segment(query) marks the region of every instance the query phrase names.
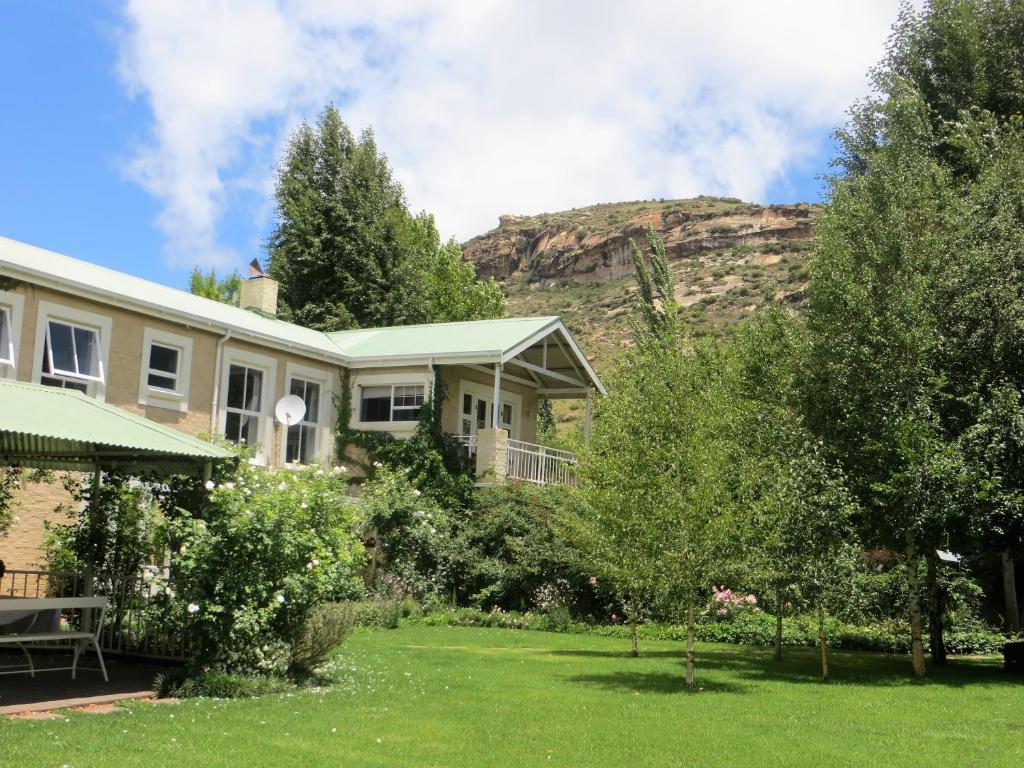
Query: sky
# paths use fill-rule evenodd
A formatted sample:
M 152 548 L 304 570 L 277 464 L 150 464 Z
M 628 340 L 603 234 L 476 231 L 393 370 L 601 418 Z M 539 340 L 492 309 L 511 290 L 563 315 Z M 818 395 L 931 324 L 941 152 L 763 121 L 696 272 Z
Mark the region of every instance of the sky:
M 727 195 L 758 203 L 819 201 L 832 150 L 831 136 L 852 102 L 868 93 L 867 70 L 880 59 L 898 0 L 717 0 L 375 0 L 189 0 L 0 1 L 0 235 L 182 288 L 193 265 L 228 272 L 266 255 L 262 246 L 273 224 L 274 169 L 291 132 L 333 102 L 355 132 L 372 127 L 414 209 L 433 212 L 442 235 L 464 240 L 495 227 L 501 213 L 529 214 L 622 200 Z

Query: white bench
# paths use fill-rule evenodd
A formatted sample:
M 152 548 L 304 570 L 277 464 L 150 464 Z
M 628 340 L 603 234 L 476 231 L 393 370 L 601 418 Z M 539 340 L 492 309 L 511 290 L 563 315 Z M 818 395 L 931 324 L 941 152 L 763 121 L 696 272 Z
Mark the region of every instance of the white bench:
M 0 629 L 8 622 L 4 618 L 14 620 L 36 616 L 43 612 L 52 611 L 60 612 L 67 610 L 98 611 L 98 615 L 91 615 L 95 630 L 65 631 L 52 631 L 39 631 L 31 626 L 27 632 L 4 634 L 0 630 L 0 644 L 14 644 L 20 648 L 28 661 L 27 668 L 4 672 L 0 674 L 14 674 L 28 672 L 34 678 L 36 669 L 25 644 L 46 643 L 57 641 L 74 641 L 73 663 L 70 667 L 48 668 L 39 671 L 55 671 L 70 670 L 74 680 L 77 672 L 77 665 L 80 654 L 91 645 L 97 654 L 104 681 L 109 681 L 99 642 L 103 627 L 107 601 L 106 597 L 70 597 L 66 598 L 23 598 L 0 599 Z

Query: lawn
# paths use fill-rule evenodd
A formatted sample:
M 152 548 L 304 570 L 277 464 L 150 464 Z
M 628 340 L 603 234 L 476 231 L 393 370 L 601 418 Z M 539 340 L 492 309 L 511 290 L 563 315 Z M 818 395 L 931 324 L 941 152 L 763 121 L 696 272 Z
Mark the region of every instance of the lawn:
M 731 646 L 699 646 L 698 692 L 682 690 L 680 645 L 666 642 L 648 642 L 640 659 L 627 658 L 623 641 L 595 637 L 500 630 L 412 627 L 391 631 L 359 632 L 343 647 L 341 682 L 332 689 L 233 701 L 193 700 L 176 705 L 133 704 L 112 715 L 71 714 L 56 721 L 0 721 L 0 767 L 101 766 L 482 766 L 556 765 L 575 766 L 1015 766 L 1024 765 L 1024 680 L 1003 675 L 996 660 L 957 660 L 922 683 L 910 678 L 908 660 L 864 653 L 835 653 L 832 660 L 835 681 L 824 686 L 815 680 L 816 661 L 812 650 L 792 650 L 781 665 L 772 661 L 768 650 Z

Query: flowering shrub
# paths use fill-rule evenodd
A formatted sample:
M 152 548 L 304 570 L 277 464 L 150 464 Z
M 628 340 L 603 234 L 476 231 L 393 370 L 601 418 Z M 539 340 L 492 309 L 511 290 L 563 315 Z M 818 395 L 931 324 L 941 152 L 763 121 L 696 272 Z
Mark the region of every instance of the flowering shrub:
M 209 500 L 201 518 L 175 514 L 166 522 L 166 538 L 172 549 L 173 583 L 153 585 L 163 592 L 165 616 L 193 639 L 195 666 L 233 672 L 280 673 L 292 665 L 291 650 L 302 638 L 311 610 L 322 603 L 354 596 L 359 590 L 357 575 L 364 565 L 363 545 L 356 534 L 357 519 L 347 492 L 348 479 L 342 470 L 307 469 L 267 471 L 242 461 L 229 479 L 208 483 Z
M 720 620 L 733 618 L 735 615 L 757 609 L 757 598 L 752 594 L 742 594 L 735 592 L 728 588 L 713 585 L 711 602 L 707 613 L 715 619 Z
M 375 560 L 371 567 L 372 586 L 380 598 L 399 600 L 410 597 L 421 599 L 446 591 L 449 573 L 447 554 L 450 529 L 448 518 L 435 502 L 415 488 L 406 472 L 379 463 L 374 466 L 374 476 L 364 485 L 359 510 L 362 515 L 362 523 Z

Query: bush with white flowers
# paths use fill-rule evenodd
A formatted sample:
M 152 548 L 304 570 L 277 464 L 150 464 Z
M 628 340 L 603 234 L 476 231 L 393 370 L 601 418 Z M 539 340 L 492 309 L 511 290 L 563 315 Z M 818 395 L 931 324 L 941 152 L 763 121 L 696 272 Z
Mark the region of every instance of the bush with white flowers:
M 291 665 L 291 650 L 301 637 L 311 610 L 324 602 L 349 598 L 358 593 L 365 556 L 353 503 L 347 494 L 348 478 L 341 468 L 267 471 L 242 460 L 231 477 L 207 484 L 208 502 L 199 516 L 175 515 L 167 521 L 167 540 L 172 544 L 173 590 L 167 595 L 166 610 L 192 641 L 194 667 L 244 673 L 282 673 Z

